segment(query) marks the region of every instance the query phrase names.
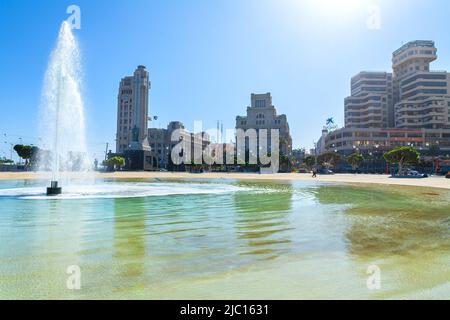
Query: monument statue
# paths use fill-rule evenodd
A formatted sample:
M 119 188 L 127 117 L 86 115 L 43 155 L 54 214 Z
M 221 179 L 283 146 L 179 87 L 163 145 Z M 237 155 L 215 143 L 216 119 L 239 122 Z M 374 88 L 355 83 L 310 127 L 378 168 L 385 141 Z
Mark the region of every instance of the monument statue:
M 133 130 L 132 128 L 132 142 L 139 142 L 139 128 L 137 126 L 134 126 Z

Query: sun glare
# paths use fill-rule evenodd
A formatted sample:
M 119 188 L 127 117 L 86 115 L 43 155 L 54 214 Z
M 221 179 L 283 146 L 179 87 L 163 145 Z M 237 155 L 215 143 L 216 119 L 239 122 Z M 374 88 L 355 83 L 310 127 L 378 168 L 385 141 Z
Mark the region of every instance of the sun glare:
M 362 10 L 367 1 L 361 0 L 306 0 L 305 2 L 311 11 L 315 14 L 337 17 L 347 17 L 353 14 L 357 14 L 361 10 Z

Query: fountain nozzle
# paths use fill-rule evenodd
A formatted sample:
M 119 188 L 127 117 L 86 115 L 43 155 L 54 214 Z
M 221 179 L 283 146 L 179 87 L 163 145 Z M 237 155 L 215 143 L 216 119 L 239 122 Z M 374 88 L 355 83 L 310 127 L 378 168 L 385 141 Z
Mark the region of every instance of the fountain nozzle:
M 62 188 L 60 187 L 58 187 L 58 182 L 56 181 L 51 181 L 51 186 L 47 188 L 47 196 L 51 196 L 60 195 L 62 192 Z

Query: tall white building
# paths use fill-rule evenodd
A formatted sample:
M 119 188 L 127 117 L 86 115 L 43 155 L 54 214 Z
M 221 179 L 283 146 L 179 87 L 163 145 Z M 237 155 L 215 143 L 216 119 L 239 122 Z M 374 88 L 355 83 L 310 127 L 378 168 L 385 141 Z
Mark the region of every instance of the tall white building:
M 149 78 L 149 74 L 145 66 L 139 65 L 132 76 L 128 76 L 122 79 L 120 83 L 118 98 L 117 117 L 117 121 L 116 152 L 121 154 L 128 150 L 139 150 L 150 151 L 149 143 L 147 139 L 148 131 L 149 97 L 149 92 L 151 85 Z
M 345 126 L 353 128 L 384 128 L 394 126 L 393 94 L 392 81 L 392 74 L 384 72 L 362 72 L 351 78 L 351 96 L 345 99 Z
M 395 105 L 395 126 L 399 128 L 408 128 L 415 129 L 419 128 L 436 129 L 445 129 L 450 128 L 450 74 L 445 71 L 430 71 L 430 64 L 437 59 L 437 49 L 433 41 L 414 41 L 408 43 L 393 53 L 393 58 Z
M 413 146 L 422 151 L 426 151 L 430 146 L 437 145 L 444 152 L 450 151 L 450 74 L 446 71 L 432 71 L 429 65 L 437 59 L 437 49 L 434 42 L 418 40 L 407 43 L 393 53 L 392 58 L 393 73 L 377 72 L 362 72 L 353 77 L 351 81 L 351 96 L 345 99 L 345 128 L 333 131 L 321 136 L 321 142 L 316 149 L 318 154 L 328 151 L 336 151 L 346 154 L 350 154 L 357 150 L 374 154 L 401 146 Z

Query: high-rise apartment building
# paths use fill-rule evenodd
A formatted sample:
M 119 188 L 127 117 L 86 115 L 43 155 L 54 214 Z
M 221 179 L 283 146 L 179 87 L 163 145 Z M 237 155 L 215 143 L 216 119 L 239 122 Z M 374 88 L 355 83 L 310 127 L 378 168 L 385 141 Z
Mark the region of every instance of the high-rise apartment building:
M 150 83 L 149 78 L 149 74 L 145 66 L 139 65 L 132 76 L 128 76 L 122 79 L 120 83 L 118 98 L 117 117 L 117 121 L 116 152 L 121 154 L 128 150 L 141 150 L 148 151 L 150 150 L 147 138 L 148 130 L 149 98 Z
M 437 49 L 433 41 L 414 41 L 408 43 L 393 53 L 393 59 L 395 103 L 395 126 L 399 128 L 408 128 L 415 129 L 419 128 L 438 129 L 443 129 L 450 128 L 450 117 L 449 113 L 450 103 L 450 75 L 445 71 L 430 71 L 430 63 L 437 59 Z
M 400 146 L 412 146 L 424 151 L 433 145 L 438 145 L 443 152 L 450 152 L 450 74 L 445 71 L 431 71 L 430 64 L 437 59 L 437 49 L 433 41 L 413 41 L 404 45 L 393 53 L 392 63 L 393 67 L 393 73 L 377 72 L 362 72 L 353 77 L 351 81 L 351 96 L 345 99 L 345 128 L 323 134 L 316 149 L 319 154 L 328 151 L 335 151 L 346 154 L 353 153 L 356 149 L 362 152 L 375 153 L 384 150 L 388 150 Z
M 394 125 L 394 120 L 392 82 L 392 74 L 383 72 L 362 72 L 351 79 L 351 96 L 345 99 L 345 126 L 353 128 L 385 128 Z

